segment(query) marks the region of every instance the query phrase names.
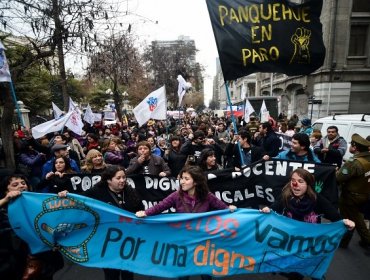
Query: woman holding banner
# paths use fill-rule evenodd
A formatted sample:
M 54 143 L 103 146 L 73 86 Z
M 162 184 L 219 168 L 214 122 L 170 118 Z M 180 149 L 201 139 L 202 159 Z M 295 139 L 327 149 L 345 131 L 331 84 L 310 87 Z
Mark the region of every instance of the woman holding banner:
M 278 213 L 293 219 L 296 220 L 309 223 L 320 223 L 320 217 L 322 216 L 331 221 L 339 221 L 341 217 L 337 209 L 325 198 L 313 190 L 314 182 L 314 176 L 306 170 L 298 167 L 291 175 L 290 180 L 284 187 L 282 190 L 281 197 L 276 200 L 271 206 L 271 209 L 267 207 L 262 208 L 260 211 L 264 213 L 269 213 L 272 209 Z M 297 272 L 293 272 L 286 275 L 290 280 L 300 280 L 305 277 Z M 343 219 L 343 222 L 349 230 L 353 230 L 355 226 L 354 222 L 347 219 Z
M 17 198 L 25 191 L 29 191 L 30 187 L 25 176 L 14 174 L 4 178 L 0 185 L 0 279 L 25 280 L 31 279 L 48 280 L 52 280 L 55 272 L 63 267 L 64 264 L 63 259 L 60 253 L 55 251 L 48 251 L 32 255 L 31 255 L 27 244 L 17 236 L 10 226 L 7 208 L 8 203 L 12 200 Z
M 159 214 L 171 208 L 175 208 L 177 213 L 197 213 L 206 212 L 214 210 L 228 209 L 232 212 L 237 208 L 232 205 L 228 206 L 209 191 L 206 178 L 201 168 L 197 166 L 187 166 L 179 173 L 180 181 L 180 189 L 167 197 L 156 205 L 144 211 L 135 212 L 137 217 L 144 217 Z M 213 278 L 208 275 L 201 275 L 202 280 L 209 280 Z M 188 280 L 190 277 L 180 277 L 180 280 Z
M 85 192 L 81 193 L 81 194 L 101 201 L 133 213 L 145 209 L 135 190 L 127 184 L 126 178 L 126 174 L 123 167 L 116 165 L 108 165 L 101 176 L 101 181 L 93 187 Z M 129 280 L 134 280 L 134 273 L 125 270 L 111 269 L 103 269 L 105 277 L 105 280 L 118 280 L 122 279 Z M 63 191 L 58 193 L 58 197 L 66 197 L 69 191 Z

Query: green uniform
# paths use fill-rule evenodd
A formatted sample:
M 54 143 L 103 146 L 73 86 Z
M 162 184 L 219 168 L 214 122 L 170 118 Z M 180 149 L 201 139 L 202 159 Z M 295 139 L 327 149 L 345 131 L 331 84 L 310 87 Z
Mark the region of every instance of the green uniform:
M 370 231 L 368 230 L 364 221 L 364 216 L 361 209 L 365 203 L 369 200 L 370 194 L 370 152 L 363 152 L 357 154 L 343 165 L 337 173 L 337 180 L 341 185 L 341 194 L 339 204 L 340 211 L 342 216 L 355 222 L 356 226 L 356 229 L 360 235 L 362 244 L 370 246 Z M 346 247 L 351 239 L 351 235 L 347 235 L 342 241 L 341 246 Z

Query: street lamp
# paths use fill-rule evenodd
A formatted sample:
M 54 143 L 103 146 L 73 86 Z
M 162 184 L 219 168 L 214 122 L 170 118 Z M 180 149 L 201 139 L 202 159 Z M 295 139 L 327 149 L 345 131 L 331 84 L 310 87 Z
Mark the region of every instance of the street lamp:
M 309 97 L 308 100 L 308 104 L 311 104 L 311 112 L 310 119 L 312 123 L 313 108 L 313 105 L 316 104 L 322 104 L 322 100 L 318 99 L 315 99 L 317 98 L 313 95 Z

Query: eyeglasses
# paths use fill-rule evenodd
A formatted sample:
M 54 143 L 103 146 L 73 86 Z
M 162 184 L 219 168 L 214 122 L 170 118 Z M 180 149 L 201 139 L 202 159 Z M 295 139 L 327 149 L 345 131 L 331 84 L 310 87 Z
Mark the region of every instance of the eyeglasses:
M 351 141 L 350 144 L 352 146 L 356 146 L 356 143 L 353 141 Z

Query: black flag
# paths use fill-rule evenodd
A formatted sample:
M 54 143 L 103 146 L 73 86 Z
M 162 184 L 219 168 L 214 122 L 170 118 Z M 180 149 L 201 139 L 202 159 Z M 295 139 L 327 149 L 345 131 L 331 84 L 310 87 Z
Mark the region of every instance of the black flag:
M 233 80 L 257 72 L 275 72 L 290 75 L 307 75 L 322 66 L 325 56 L 325 49 L 322 36 L 322 26 L 319 19 L 322 7 L 322 0 L 309 0 L 302 4 L 294 4 L 286 0 L 206 0 L 219 54 L 223 74 L 226 81 Z

